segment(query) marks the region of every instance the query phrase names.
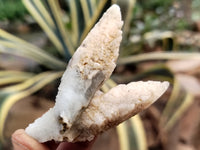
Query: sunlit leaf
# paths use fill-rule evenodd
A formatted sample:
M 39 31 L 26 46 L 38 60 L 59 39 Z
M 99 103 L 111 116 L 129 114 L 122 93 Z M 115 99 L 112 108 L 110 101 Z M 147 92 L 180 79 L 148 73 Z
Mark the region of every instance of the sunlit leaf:
M 128 136 L 126 122 L 122 123 L 121 124 L 117 126 L 117 130 L 120 146 L 120 150 L 130 150 L 129 137 Z
M 93 16 L 89 17 L 91 14 L 89 16 L 89 10 L 86 9 L 89 8 L 85 6 L 84 8 L 83 4 L 82 2 L 83 11 L 85 11 L 84 16 L 85 14 L 84 18 L 86 19 L 86 18 L 90 20 L 85 20 L 85 27 L 80 39 L 80 42 L 83 41 L 83 40 L 86 36 L 90 30 L 94 25 L 95 24 L 102 13 L 102 12 L 105 8 L 107 4 L 108 3 L 111 1 L 107 0 L 101 0 L 97 1 L 96 6 L 95 6 L 93 1 L 92 3 L 92 0 L 87 0 L 90 1 L 91 1 L 91 6 L 92 15 Z
M 180 85 L 179 81 L 175 78 L 174 81 L 173 85 L 173 89 L 169 99 L 165 107 L 161 117 L 160 124 L 164 129 L 164 130 L 168 131 L 175 125 L 178 120 L 184 113 L 189 107 L 193 100 L 193 95 L 187 91 Z
M 84 19 L 89 21 L 90 19 L 91 21 L 91 16 L 92 18 L 94 11 L 93 13 L 94 9 L 92 9 L 92 7 L 91 0 L 80 0 L 83 11 L 84 17 Z
M 62 55 L 65 55 L 68 60 L 69 60 L 74 51 L 74 48 L 71 42 L 70 36 L 66 34 L 67 32 L 64 27 L 64 25 L 61 18 L 61 11 L 57 1 L 51 0 L 43 0 L 45 1 L 37 0 L 23 0 L 24 5 L 25 5 L 28 10 L 39 24 L 43 29 L 46 33 L 52 42 L 57 48 Z
M 21 82 L 26 80 L 30 78 L 35 74 L 31 73 L 18 71 L 14 71 L 10 70 L 11 71 L 5 70 L 7 71 L 0 71 L 0 86 L 10 84 Z
M 58 59 L 52 56 L 43 50 L 29 43 L 6 32 L 1 29 L 0 30 L 0 53 L 5 53 L 17 55 L 31 59 L 49 68 L 54 69 L 61 69 L 65 68 L 66 64 Z
M 72 30 L 71 32 L 72 40 L 73 44 L 77 47 L 79 44 L 81 35 L 83 31 L 85 26 L 85 22 L 83 14 L 83 9 L 82 11 L 80 0 L 66 0 L 66 1 L 69 6 L 71 22 L 71 26 Z
M 74 53 L 75 49 L 75 48 L 72 44 L 71 38 L 69 33 L 66 29 L 62 20 L 62 11 L 59 5 L 58 1 L 52 0 L 45 0 L 46 7 L 49 13 L 50 13 L 54 23 L 56 27 L 56 33 L 58 37 L 60 42 L 61 42 L 66 55 L 66 57 L 68 60 L 70 59 L 72 54 Z
M 132 149 L 137 150 L 147 150 L 147 143 L 146 136 L 143 124 L 141 119 L 139 115 L 137 115 L 133 117 L 129 120 L 131 122 L 131 126 L 133 131 L 132 133 L 133 135 L 131 136 L 135 136 L 132 138 L 137 142 L 132 142 L 133 144 L 131 146 Z
M 144 80 L 148 80 L 146 79 L 151 80 L 149 79 L 153 80 L 168 81 L 171 83 L 173 83 L 173 77 L 174 77 L 172 72 L 171 71 L 165 64 L 161 63 L 156 63 L 158 64 L 151 66 L 153 67 L 149 67 L 149 68 L 142 71 L 141 70 L 134 74 L 126 75 L 126 76 L 119 74 L 121 75 L 113 75 L 112 78 L 116 81 L 120 83 L 127 83 L 133 81 Z
M 181 104 L 174 113 L 173 115 L 164 126 L 164 130 L 169 131 L 176 123 L 186 111 L 192 103 L 194 98 L 192 94 L 189 93 L 188 92 L 182 100 L 183 102 Z
M 12 86 L 5 88 L 0 91 L 0 140 L 3 141 L 3 132 L 5 120 L 11 107 L 18 101 L 23 98 L 28 96 L 39 90 L 46 85 L 51 82 L 60 77 L 62 77 L 61 76 L 63 72 L 45 72 L 40 74 L 39 74 L 17 85 Z
M 118 64 L 127 64 L 139 62 L 145 61 L 156 60 L 188 60 L 186 59 L 200 60 L 200 53 L 196 53 L 192 52 L 194 53 L 186 52 L 149 52 L 151 53 L 146 53 L 130 56 L 125 57 L 121 58 L 118 60 Z

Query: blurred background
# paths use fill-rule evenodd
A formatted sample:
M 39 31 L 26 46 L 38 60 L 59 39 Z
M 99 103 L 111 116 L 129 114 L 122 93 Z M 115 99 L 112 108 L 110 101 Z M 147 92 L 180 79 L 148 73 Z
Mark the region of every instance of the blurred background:
M 17 129 L 24 128 L 30 123 L 54 105 L 54 102 L 61 76 L 67 65 L 67 63 L 76 49 L 84 38 L 108 7 L 115 3 L 119 5 L 121 9 L 124 22 L 123 31 L 123 38 L 120 49 L 120 56 L 118 60 L 116 69 L 111 77 L 103 86 L 101 90 L 105 92 L 118 84 L 141 80 L 170 81 L 170 87 L 166 93 L 155 103 L 151 107 L 116 127 L 98 136 L 97 140 L 92 150 L 101 150 L 105 149 L 114 150 L 200 150 L 200 49 L 200 0 L 103 0 L 0 0 L 0 149 L 4 150 L 8 150 L 12 149 L 10 138 L 11 134 Z

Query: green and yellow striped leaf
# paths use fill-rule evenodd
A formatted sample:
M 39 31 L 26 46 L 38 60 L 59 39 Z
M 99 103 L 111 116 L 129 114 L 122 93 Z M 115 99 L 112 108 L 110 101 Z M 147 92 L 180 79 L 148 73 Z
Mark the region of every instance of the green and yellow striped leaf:
M 66 58 L 69 59 L 79 45 L 97 21 L 102 14 L 104 10 L 110 6 L 111 2 L 111 0 L 65 0 L 66 3 L 69 9 L 69 11 L 63 10 L 59 5 L 58 1 L 50 0 L 43 0 L 45 1 L 37 0 L 23 0 L 23 2 L 29 11 L 35 19 L 40 25 L 54 44 L 62 55 L 65 53 L 66 54 Z M 65 11 L 66 15 L 71 17 L 70 18 L 71 30 L 65 27 L 65 25 L 62 19 L 63 15 L 61 14 Z
M 146 133 L 144 128 L 143 123 L 139 115 L 137 115 L 133 117 L 128 121 L 131 123 L 131 127 L 132 127 L 130 131 L 128 132 L 132 131 L 132 133 L 130 137 L 130 139 L 134 139 L 135 142 L 130 142 L 131 146 L 131 149 L 136 150 L 147 150 L 148 148 L 147 144 Z
M 80 0 L 82 9 L 83 11 L 85 27 L 81 35 L 79 43 L 83 41 L 83 40 L 94 25 L 98 20 L 102 14 L 106 9 L 107 8 L 110 6 L 111 2 L 110 0 L 96 0 L 98 1 L 90 0 Z
M 64 69 L 66 65 L 67 64 L 62 61 L 61 61 L 57 58 L 53 56 L 52 56 L 43 50 L 13 35 L 12 35 L 1 29 L 0 30 L 0 53 L 5 53 L 10 54 L 17 55 L 31 59 L 51 69 L 58 70 Z
M 121 75 L 122 74 L 117 75 L 113 75 L 112 78 L 113 79 L 118 82 L 121 83 L 126 83 L 134 81 L 143 80 L 151 80 L 149 79 L 153 80 L 166 81 L 170 81 L 168 82 L 173 83 L 173 77 L 174 77 L 172 72 L 170 70 L 165 64 L 161 63 L 156 63 L 158 64 L 154 65 L 151 67 L 142 71 L 143 70 L 137 71 L 137 73 L 124 76 L 123 74 Z
M 6 70 L 2 70 L 4 71 L 0 71 L 0 86 L 11 84 L 13 84 L 24 81 L 30 78 L 34 75 L 33 73 L 25 72 L 18 71 Z
M 65 0 L 67 4 L 69 7 L 69 14 L 71 22 L 70 21 L 71 25 L 71 33 L 70 31 L 72 40 L 74 46 L 77 47 L 79 44 L 81 35 L 85 27 L 85 22 L 83 14 L 83 9 L 82 11 L 80 0 Z
M 120 148 L 120 150 L 131 150 L 129 140 L 129 136 L 128 135 L 126 122 L 122 123 L 117 126 L 117 132 L 119 140 Z
M 65 0 L 67 4 L 69 7 L 69 15 L 70 15 L 72 31 L 71 30 L 72 36 L 71 34 L 73 43 L 77 48 L 86 36 L 90 30 L 98 20 L 99 18 L 102 14 L 104 10 L 106 10 L 111 3 L 111 1 L 109 0 Z
M 4 88 L 0 91 L 0 141 L 3 141 L 3 132 L 5 120 L 11 107 L 18 101 L 23 98 L 28 96 L 39 90 L 46 85 L 56 79 L 60 78 L 63 72 L 43 72 L 45 73 L 41 73 L 27 80 L 22 83 L 12 86 Z
M 174 78 L 173 89 L 169 99 L 163 111 L 160 121 L 160 126 L 162 126 L 165 131 L 170 131 L 170 130 L 182 116 L 190 106 L 192 103 L 194 99 L 194 95 L 189 92 L 182 87 L 176 78 Z
M 136 63 L 144 61 L 161 60 L 187 60 L 191 59 L 196 60 L 200 60 L 200 53 L 198 53 L 192 52 L 194 53 L 186 52 L 150 52 L 148 53 L 144 53 L 136 55 L 129 56 L 120 58 L 119 57 L 118 64 L 123 65 L 121 64 L 125 64 Z
M 56 47 L 60 54 L 65 56 L 68 61 L 75 50 L 72 44 L 70 35 L 68 34 L 66 28 L 65 30 L 64 24 L 62 20 L 62 12 L 60 7 L 59 6 L 58 1 L 52 0 L 42 0 L 44 1 L 38 0 L 23 0 L 23 2 L 26 7 L 31 14 L 38 23 L 46 33 L 47 34 L 49 38 Z

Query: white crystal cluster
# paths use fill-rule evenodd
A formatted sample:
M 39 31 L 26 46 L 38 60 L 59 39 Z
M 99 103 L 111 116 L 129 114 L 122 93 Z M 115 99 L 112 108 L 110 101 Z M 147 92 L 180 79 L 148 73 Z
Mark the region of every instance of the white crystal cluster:
M 77 49 L 69 63 L 62 77 L 57 96 L 55 106 L 52 108 L 41 117 L 35 120 L 35 122 L 29 125 L 25 130 L 29 135 L 41 142 L 45 142 L 50 140 L 61 141 L 67 140 L 67 141 L 71 142 L 91 140 L 99 133 L 106 130 L 111 127 L 120 123 L 146 108 L 161 96 L 167 88 L 169 84 L 168 82 L 156 82 L 152 81 L 144 82 L 133 82 L 126 85 L 119 85 L 105 94 L 99 91 L 99 90 L 102 85 L 111 75 L 115 67 L 119 52 L 119 48 L 122 37 L 122 32 L 121 30 L 123 23 L 121 19 L 121 14 L 119 6 L 113 4 L 104 14 L 99 21 L 89 33 L 78 49 Z

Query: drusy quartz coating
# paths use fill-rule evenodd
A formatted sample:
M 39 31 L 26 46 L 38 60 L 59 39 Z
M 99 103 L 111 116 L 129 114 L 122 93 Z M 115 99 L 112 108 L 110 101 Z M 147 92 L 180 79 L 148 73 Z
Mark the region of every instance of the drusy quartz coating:
M 116 66 L 116 61 L 118 57 L 120 44 L 122 37 L 122 32 L 121 30 L 123 23 L 121 19 L 121 14 L 119 6 L 113 4 L 104 14 L 97 24 L 96 24 L 76 51 L 70 61 L 62 77 L 57 96 L 55 106 L 52 108 L 41 117 L 37 119 L 25 129 L 28 134 L 40 142 L 45 142 L 50 140 L 61 141 L 66 140 L 70 142 L 92 140 L 97 134 L 106 130 L 111 127 L 120 123 L 146 108 L 161 96 L 167 88 L 169 84 L 168 82 L 157 82 L 153 81 L 143 82 L 133 82 L 126 85 L 119 85 L 105 94 L 99 91 L 99 90 L 102 85 L 110 76 Z

